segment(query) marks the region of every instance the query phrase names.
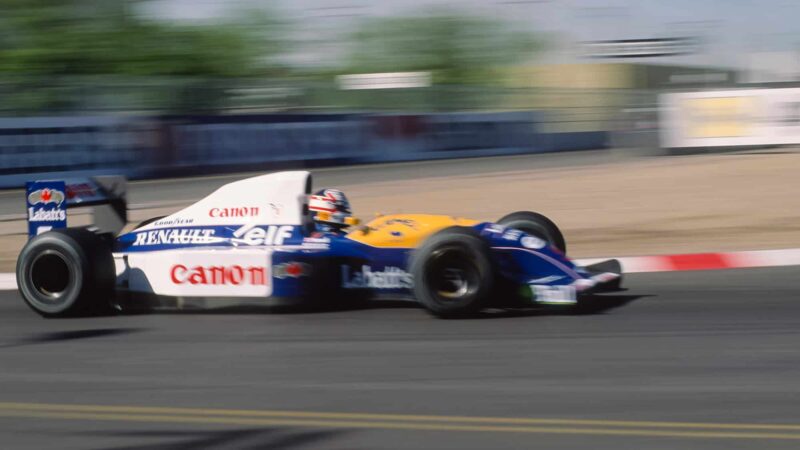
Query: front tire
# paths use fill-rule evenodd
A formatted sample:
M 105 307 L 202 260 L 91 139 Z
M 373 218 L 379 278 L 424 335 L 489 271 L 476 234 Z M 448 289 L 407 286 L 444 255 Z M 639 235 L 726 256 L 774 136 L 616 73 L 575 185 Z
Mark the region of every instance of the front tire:
M 61 317 L 87 315 L 110 311 L 110 300 L 113 295 L 115 282 L 115 269 L 109 240 L 86 229 L 60 229 L 47 232 L 31 239 L 23 248 L 18 258 L 16 272 L 19 292 L 28 306 L 44 317 Z
M 526 211 L 519 211 L 506 215 L 496 222 L 504 226 L 522 231 L 526 233 L 544 240 L 564 254 L 566 254 L 567 247 L 563 235 L 555 223 L 545 216 L 536 212 Z
M 477 312 L 488 305 L 493 290 L 495 271 L 489 247 L 475 229 L 464 227 L 449 227 L 438 232 L 426 240 L 411 256 L 410 270 L 414 281 L 413 291 L 417 300 L 434 315 L 444 318 L 466 316 Z

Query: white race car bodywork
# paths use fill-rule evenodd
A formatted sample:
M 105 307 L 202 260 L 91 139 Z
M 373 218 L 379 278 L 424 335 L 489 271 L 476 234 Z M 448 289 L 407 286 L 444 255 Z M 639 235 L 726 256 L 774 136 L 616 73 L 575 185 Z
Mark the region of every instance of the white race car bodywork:
M 134 230 L 130 233 L 129 246 L 114 253 L 118 288 L 133 292 L 172 296 L 201 297 L 269 297 L 272 293 L 271 273 L 273 248 L 288 250 L 302 243 L 301 228 L 307 224 L 306 201 L 310 185 L 310 173 L 305 171 L 291 171 L 254 177 L 225 185 L 203 199 L 177 212 Z
M 272 294 L 271 275 L 271 250 L 264 248 L 244 249 L 210 248 L 205 249 L 169 250 L 159 252 L 134 254 L 115 258 L 119 275 L 117 279 L 118 287 L 123 287 L 132 292 L 149 293 L 168 296 L 235 297 L 268 297 Z

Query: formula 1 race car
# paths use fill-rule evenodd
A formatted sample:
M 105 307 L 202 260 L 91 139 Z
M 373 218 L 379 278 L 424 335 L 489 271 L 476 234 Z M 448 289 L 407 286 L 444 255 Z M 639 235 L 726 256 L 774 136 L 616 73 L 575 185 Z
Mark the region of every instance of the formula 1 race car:
M 28 183 L 27 194 L 30 239 L 19 255 L 16 272 L 20 294 L 33 310 L 46 317 L 81 315 L 133 308 L 207 308 L 220 306 L 293 304 L 316 306 L 348 301 L 386 298 L 415 300 L 436 316 L 445 317 L 469 315 L 485 308 L 527 308 L 545 304 L 574 305 L 591 293 L 619 289 L 621 274 L 619 262 L 612 260 L 581 268 L 565 256 L 566 244 L 557 226 L 541 214 L 517 211 L 491 223 L 441 215 L 411 214 L 381 215 L 364 225 L 349 217 L 350 230 L 340 233 L 320 232 L 309 209 L 311 174 L 302 170 L 262 175 L 227 184 L 203 199 L 171 215 L 146 221 L 127 233 L 117 235 L 126 222 L 124 196 L 119 193 L 122 182 L 110 187 L 108 180 L 91 179 L 76 183 L 42 181 Z M 106 208 L 91 227 L 71 228 L 66 227 L 67 208 L 86 205 Z

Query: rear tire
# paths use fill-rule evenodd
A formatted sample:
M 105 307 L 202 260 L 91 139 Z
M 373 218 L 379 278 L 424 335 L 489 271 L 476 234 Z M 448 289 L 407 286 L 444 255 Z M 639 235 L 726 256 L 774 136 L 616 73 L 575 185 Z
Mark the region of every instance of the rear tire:
M 116 275 L 110 240 L 83 228 L 53 230 L 34 237 L 24 246 L 18 258 L 16 272 L 19 291 L 27 305 L 44 317 L 61 317 L 87 315 L 110 312 L 110 299 L 113 295 Z
M 493 290 L 495 271 L 489 247 L 475 229 L 464 227 L 449 227 L 438 232 L 427 239 L 411 256 L 410 270 L 414 281 L 413 291 L 417 300 L 434 315 L 444 318 L 467 316 L 476 313 L 488 305 Z
M 550 245 L 556 248 L 565 254 L 567 249 L 565 240 L 562 233 L 553 221 L 541 214 L 529 211 L 519 211 L 506 215 L 496 222 L 504 226 L 522 231 L 526 233 L 547 241 Z

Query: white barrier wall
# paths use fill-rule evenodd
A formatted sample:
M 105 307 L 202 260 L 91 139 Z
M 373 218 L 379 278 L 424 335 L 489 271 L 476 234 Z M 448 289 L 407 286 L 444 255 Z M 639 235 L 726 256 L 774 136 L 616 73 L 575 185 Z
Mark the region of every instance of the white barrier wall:
M 661 127 L 660 138 L 661 146 L 666 148 L 689 147 L 748 146 L 790 144 L 800 143 L 800 87 L 786 89 L 751 89 L 664 94 L 660 97 L 661 113 Z

